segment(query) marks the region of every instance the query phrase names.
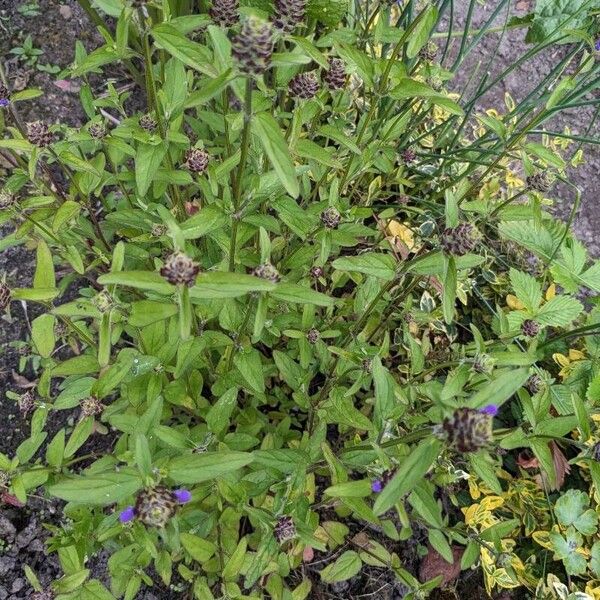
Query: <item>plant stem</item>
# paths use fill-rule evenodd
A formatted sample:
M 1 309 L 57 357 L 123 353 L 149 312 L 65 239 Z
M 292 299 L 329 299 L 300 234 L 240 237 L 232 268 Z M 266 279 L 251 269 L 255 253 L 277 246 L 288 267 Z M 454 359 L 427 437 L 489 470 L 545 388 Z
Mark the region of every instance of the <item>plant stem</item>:
M 235 267 L 235 258 L 237 239 L 237 233 L 240 219 L 239 210 L 241 197 L 242 181 L 249 148 L 250 129 L 252 110 L 252 80 L 249 76 L 246 80 L 244 111 L 244 122 L 241 141 L 241 152 L 240 161 L 237 174 L 235 178 L 233 194 L 233 208 L 229 260 L 229 271 L 234 271 Z
M 152 54 L 150 42 L 150 32 L 148 27 L 145 31 L 142 31 L 146 77 L 146 86 L 149 106 L 154 109 L 161 138 L 166 146 L 166 158 L 169 169 L 174 170 L 174 167 L 169 150 L 169 144 L 167 138 L 167 130 L 158 98 L 156 82 L 154 75 L 152 59 Z M 185 207 L 179 193 L 179 189 L 175 184 L 169 187 L 171 188 L 174 200 L 180 214 L 185 216 Z M 142 8 L 139 11 L 140 27 L 144 28 L 145 19 Z

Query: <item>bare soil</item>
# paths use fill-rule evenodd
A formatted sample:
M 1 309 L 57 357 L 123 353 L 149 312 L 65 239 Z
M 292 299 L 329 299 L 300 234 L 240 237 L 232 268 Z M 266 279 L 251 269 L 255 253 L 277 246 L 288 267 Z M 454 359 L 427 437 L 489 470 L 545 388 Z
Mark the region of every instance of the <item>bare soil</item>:
M 21 110 L 26 121 L 41 119 L 77 126 L 84 122 L 76 87 L 57 83 L 57 76 L 40 71 L 34 67 L 25 67 L 9 54 L 11 49 L 22 44 L 30 34 L 35 47 L 45 50 L 39 62 L 65 67 L 72 61 L 76 39 L 82 41 L 89 50 L 98 44 L 98 35 L 75 0 L 39 0 L 39 16 L 28 16 L 18 9 L 30 0 L 0 0 L 0 57 L 5 57 L 9 78 L 15 87 L 40 87 L 45 95 L 34 102 L 24 103 Z M 59 574 L 57 559 L 46 554 L 43 543 L 47 535 L 42 526 L 43 521 L 60 521 L 60 504 L 33 497 L 23 509 L 0 503 L 0 600 L 20 600 L 31 597 L 32 591 L 21 569 L 26 564 L 34 569 L 45 586 Z M 12 317 L 0 320 L 0 452 L 13 453 L 17 445 L 27 437 L 28 423 L 20 414 L 14 402 L 4 396 L 6 390 L 21 392 L 19 376 L 34 380 L 35 374 L 29 366 L 17 375 L 20 356 L 18 341 L 28 339 L 28 325 L 32 316 L 24 305 L 12 303 Z M 582 205 L 575 221 L 576 233 L 594 256 L 600 256 L 600 209 L 596 201 L 599 195 L 600 150 L 598 146 L 587 146 L 585 164 L 568 174 L 582 192 Z M 493 78 L 514 61 L 525 51 L 524 30 L 512 30 L 503 35 L 489 35 L 468 59 L 461 76 L 450 85 L 468 98 L 472 91 L 467 88 L 467 78 L 474 68 L 489 70 Z M 310 575 L 315 584 L 311 599 L 347 599 L 369 598 L 400 600 L 407 592 L 386 573 L 375 568 L 365 568 L 357 577 L 339 586 L 320 586 L 316 571 Z M 525 96 L 532 84 L 549 71 L 566 50 L 566 46 L 555 46 L 538 55 L 528 63 L 517 68 L 479 102 L 481 109 L 494 108 L 503 113 L 505 93 L 509 93 L 517 101 Z M 0 275 L 5 273 L 10 286 L 30 286 L 34 268 L 34 256 L 26 246 L 18 246 L 0 253 Z M 545 127 L 559 131 L 568 126 L 572 133 L 598 138 L 598 122 L 587 132 L 593 116 L 593 109 L 583 108 L 562 115 Z M 486 597 L 479 575 L 467 571 L 447 591 L 434 593 L 437 599 L 456 598 L 468 595 L 475 600 Z M 166 600 L 185 597 L 181 591 L 157 586 L 138 595 L 138 600 Z M 556 213 L 566 218 L 572 208 L 572 195 L 566 187 L 559 187 Z M 106 581 L 106 556 L 100 555 L 91 559 L 89 566 L 94 577 Z M 459 2 L 453 29 L 458 29 L 464 22 L 465 2 Z M 72 415 L 60 413 L 53 417 L 52 428 L 61 428 Z M 472 26 L 479 27 L 490 10 L 490 6 L 478 10 Z M 516 4 L 518 14 L 525 14 L 532 0 L 522 0 Z M 419 566 L 413 553 L 410 568 L 416 572 Z M 519 593 L 502 595 L 503 599 L 523 596 Z M 391 549 L 403 555 L 400 545 Z M 505 14 L 495 24 L 502 25 Z M 0 181 L 4 174 L 0 162 Z M 9 231 L 0 229 L 0 236 Z

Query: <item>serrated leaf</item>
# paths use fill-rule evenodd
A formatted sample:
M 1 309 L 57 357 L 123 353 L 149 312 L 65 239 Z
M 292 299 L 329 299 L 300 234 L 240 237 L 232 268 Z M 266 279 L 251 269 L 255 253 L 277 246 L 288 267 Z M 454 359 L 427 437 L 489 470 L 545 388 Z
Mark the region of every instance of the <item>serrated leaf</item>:
M 528 274 L 511 268 L 509 274 L 510 279 L 513 291 L 518 298 L 525 306 L 528 310 L 533 311 L 539 307 L 542 297 L 541 285 L 535 278 Z
M 583 309 L 583 305 L 576 299 L 565 295 L 560 295 L 553 298 L 541 306 L 535 317 L 536 321 L 543 325 L 558 327 L 564 327 L 572 323 L 581 313 Z

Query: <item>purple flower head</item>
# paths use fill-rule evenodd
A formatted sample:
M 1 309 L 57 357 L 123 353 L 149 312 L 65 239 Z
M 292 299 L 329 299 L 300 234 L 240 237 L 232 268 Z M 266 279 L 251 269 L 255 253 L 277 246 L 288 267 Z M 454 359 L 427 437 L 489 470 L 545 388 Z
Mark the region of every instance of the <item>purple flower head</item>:
M 119 521 L 122 523 L 126 523 L 132 521 L 135 517 L 135 510 L 133 506 L 129 506 L 120 512 L 119 517 Z
M 595 43 L 594 47 L 596 51 L 600 52 L 600 39 L 598 39 Z
M 372 482 L 371 487 L 372 491 L 375 493 L 379 493 L 382 491 L 383 487 L 382 481 L 377 479 Z
M 192 495 L 190 491 L 185 489 L 178 489 L 180 490 L 175 490 L 173 493 L 179 503 L 182 504 L 188 503 L 192 498 Z
M 0 98 L 0 107 L 4 108 L 5 107 L 9 106 L 10 102 L 10 100 L 6 98 L 2 98 L 1 100 Z
M 481 409 L 480 410 L 481 413 L 491 416 L 496 416 L 498 413 L 498 406 L 493 404 L 490 404 Z

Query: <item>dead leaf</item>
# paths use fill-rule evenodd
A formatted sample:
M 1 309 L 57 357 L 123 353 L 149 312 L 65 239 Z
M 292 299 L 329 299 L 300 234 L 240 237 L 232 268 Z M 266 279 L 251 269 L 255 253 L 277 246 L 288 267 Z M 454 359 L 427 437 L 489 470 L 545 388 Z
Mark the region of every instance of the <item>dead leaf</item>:
M 28 389 L 35 388 L 37 384 L 36 382 L 32 382 L 23 376 L 19 374 L 13 369 L 12 374 L 13 381 L 15 382 L 16 386 L 22 389 Z
M 357 546 L 363 549 L 368 549 L 372 547 L 371 542 L 368 536 L 365 532 L 359 532 L 352 538 L 352 542 Z
M 422 560 L 419 569 L 419 578 L 422 583 L 441 575 L 442 577 L 442 585 L 446 585 L 455 580 L 459 575 L 461 571 L 460 562 L 464 549 L 456 545 L 452 546 L 453 556 L 454 560 L 453 564 L 449 564 L 431 545 L 428 545 L 428 553 Z
M 67 5 L 61 5 L 59 9 L 59 12 L 62 17 L 67 20 L 71 18 L 73 14 L 72 8 Z
M 54 82 L 54 85 L 60 89 L 65 92 L 74 93 L 78 93 L 82 87 L 76 81 L 70 80 L 58 80 Z
M 530 469 L 539 468 L 539 462 L 537 458 L 526 451 L 524 451 L 519 453 L 517 460 L 517 464 L 521 467 L 525 469 Z
M 303 562 L 308 563 L 310 563 L 314 558 L 314 549 L 310 546 L 306 546 L 303 551 Z
M 25 506 L 22 502 L 21 502 L 13 495 L 7 493 L 3 493 L 1 494 L 0 495 L 0 500 L 6 504 L 14 506 L 19 508 Z
M 571 467 L 558 445 L 553 440 L 550 444 L 550 449 L 552 454 L 556 475 L 556 486 L 549 486 L 551 490 L 556 491 L 562 488 L 564 484 L 566 476 L 570 473 Z
M 571 467 L 558 445 L 553 440 L 549 444 L 556 474 L 556 481 L 553 485 L 543 471 L 535 475 L 534 480 L 541 489 L 548 489 L 552 491 L 557 491 L 563 487 L 566 477 L 571 472 Z M 522 468 L 529 469 L 540 469 L 540 464 L 538 460 L 535 456 L 530 456 L 525 452 L 521 452 L 518 457 L 517 462 Z

